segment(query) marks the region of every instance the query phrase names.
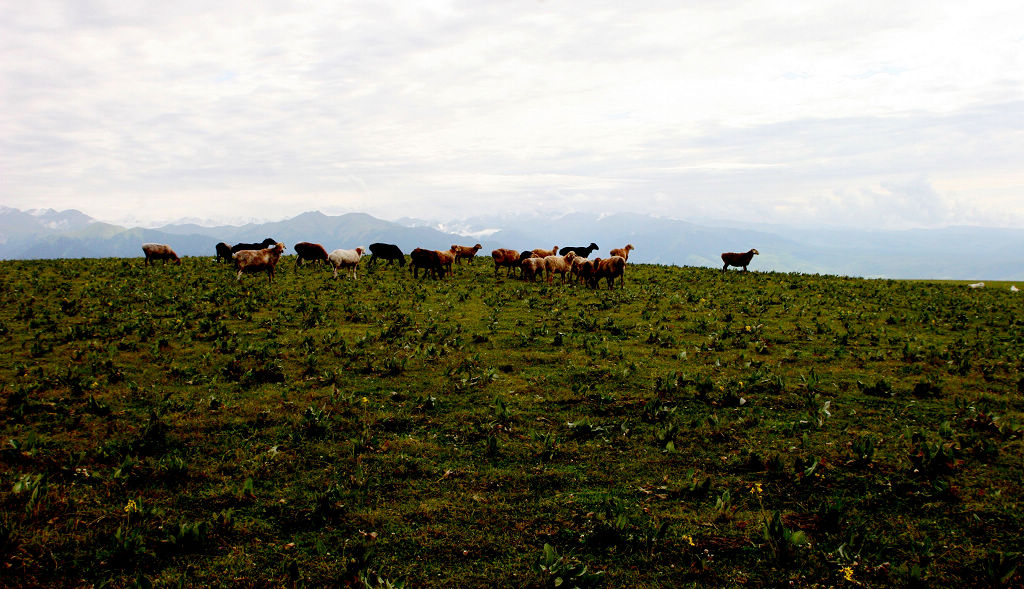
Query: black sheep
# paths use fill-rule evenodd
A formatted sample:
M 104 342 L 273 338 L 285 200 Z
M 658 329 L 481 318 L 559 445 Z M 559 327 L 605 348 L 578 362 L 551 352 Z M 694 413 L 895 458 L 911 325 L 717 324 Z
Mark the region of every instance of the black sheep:
M 222 259 L 228 262 L 232 262 L 232 255 L 231 246 L 224 242 L 221 242 L 215 245 L 216 255 L 215 260 L 219 263 Z
M 261 243 L 239 243 L 231 247 L 231 253 L 233 254 L 239 251 L 246 250 L 259 250 L 269 248 L 275 245 L 278 242 L 272 238 L 267 238 Z
M 396 245 L 384 243 L 373 243 L 368 247 L 371 254 L 370 260 L 367 263 L 368 267 L 372 267 L 378 259 L 387 260 L 389 265 L 396 260 L 402 268 L 406 263 L 406 258 L 400 248 Z
M 587 258 L 590 254 L 599 249 L 599 246 L 592 242 L 589 246 L 569 246 L 563 247 L 559 250 L 558 254 L 563 256 L 572 251 L 579 257 Z

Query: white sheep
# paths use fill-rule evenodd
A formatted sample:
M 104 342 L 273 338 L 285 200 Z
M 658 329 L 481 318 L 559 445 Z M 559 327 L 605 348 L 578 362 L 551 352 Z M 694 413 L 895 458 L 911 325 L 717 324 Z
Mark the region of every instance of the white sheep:
M 553 274 L 560 274 L 561 284 L 565 284 L 565 274 L 571 270 L 572 261 L 576 256 L 575 252 L 570 251 L 566 256 L 550 255 L 544 258 L 547 275 L 547 282 L 551 283 Z
M 521 264 L 522 274 L 523 280 L 529 280 L 534 283 L 538 274 L 542 276 L 546 266 L 544 258 L 534 257 L 533 257 L 522 260 Z
M 329 254 L 328 258 L 334 269 L 333 277 L 337 278 L 339 268 L 349 268 L 349 274 L 353 279 L 357 279 L 357 271 L 358 265 L 365 250 L 361 246 L 351 250 L 341 249 L 336 249 Z

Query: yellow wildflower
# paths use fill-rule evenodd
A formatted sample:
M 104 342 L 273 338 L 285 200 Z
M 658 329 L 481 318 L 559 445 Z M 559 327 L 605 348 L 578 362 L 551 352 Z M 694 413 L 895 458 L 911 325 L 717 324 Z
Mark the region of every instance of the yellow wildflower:
M 853 576 L 854 572 L 852 568 L 848 566 L 842 568 L 841 571 L 847 581 L 853 581 Z
M 754 494 L 759 495 L 763 494 L 762 484 L 760 482 L 756 482 L 751 488 L 751 494 Z
M 362 403 L 364 404 L 368 403 L 368 399 L 365 395 L 363 398 L 362 396 Z
M 138 512 L 139 510 L 137 503 L 133 500 L 129 500 L 124 509 L 126 513 L 130 514 L 134 512 Z
M 684 534 L 683 539 L 688 542 L 690 546 L 695 546 L 695 543 L 691 535 L 685 535 Z

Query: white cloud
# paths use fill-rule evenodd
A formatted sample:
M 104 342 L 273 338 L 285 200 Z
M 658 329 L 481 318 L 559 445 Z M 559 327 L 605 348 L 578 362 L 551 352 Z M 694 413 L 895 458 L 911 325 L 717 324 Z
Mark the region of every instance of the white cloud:
M 361 210 L 385 217 L 459 215 L 542 206 L 586 210 L 636 210 L 684 217 L 694 213 L 756 221 L 793 217 L 816 223 L 829 216 L 864 224 L 1020 223 L 1024 213 L 1015 203 L 1024 182 L 1017 161 L 1024 145 L 1024 39 L 1018 30 L 1024 7 L 1008 2 L 829 2 L 794 4 L 733 1 L 691 5 L 668 2 L 478 2 L 342 3 L 248 2 L 244 3 L 32 2 L 0 23 L 0 205 L 81 209 L 99 218 L 238 218 L 257 203 L 265 218 L 278 218 L 316 208 L 329 212 Z

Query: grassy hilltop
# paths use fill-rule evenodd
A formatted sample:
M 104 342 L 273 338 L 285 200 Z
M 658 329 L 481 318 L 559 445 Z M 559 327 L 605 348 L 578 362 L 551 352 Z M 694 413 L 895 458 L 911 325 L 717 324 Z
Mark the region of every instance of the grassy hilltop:
M 207 258 L 185 258 L 181 266 L 143 267 L 140 259 L 0 261 L 0 407 L 0 584 L 63 586 L 386 586 L 404 579 L 409 587 L 767 586 L 1020 585 L 1021 568 L 1024 392 L 1024 298 L 1003 288 L 969 289 L 962 285 L 640 265 L 627 266 L 626 288 L 607 291 L 494 278 L 490 260 L 482 259 L 445 280 L 415 280 L 396 268 L 361 269 L 359 281 L 331 280 L 329 271 L 295 267 L 288 257 L 272 286 L 261 276 L 236 277 Z

